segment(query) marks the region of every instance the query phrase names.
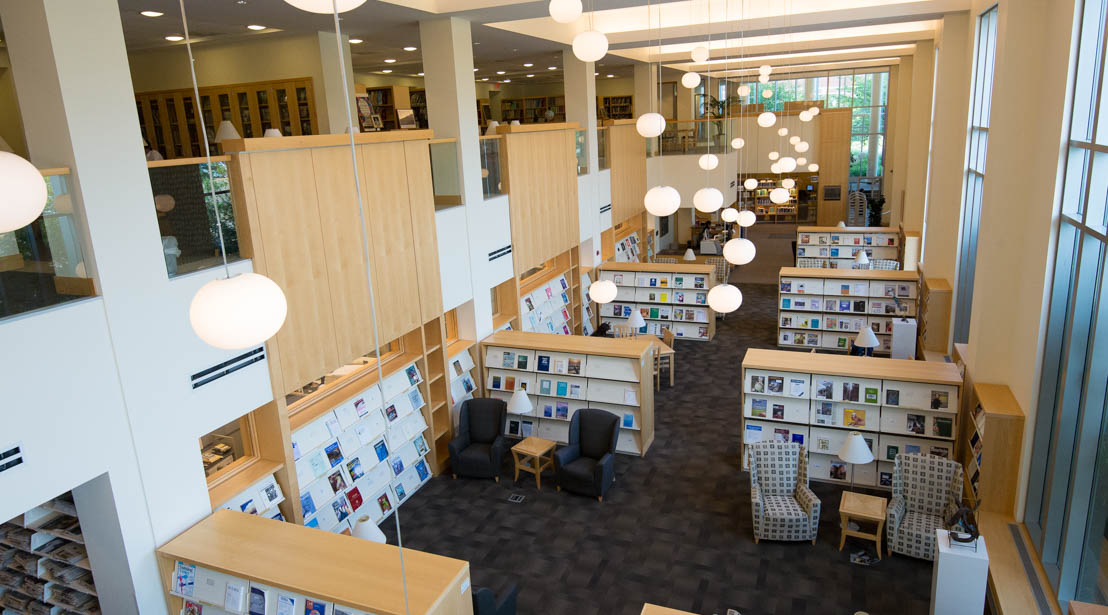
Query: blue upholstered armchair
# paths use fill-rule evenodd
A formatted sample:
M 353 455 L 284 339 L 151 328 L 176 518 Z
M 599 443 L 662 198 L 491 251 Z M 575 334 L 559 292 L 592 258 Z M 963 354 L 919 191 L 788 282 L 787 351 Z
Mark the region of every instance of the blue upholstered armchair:
M 473 611 L 474 615 L 516 615 L 518 591 L 518 586 L 512 584 L 497 598 L 491 588 L 474 586 L 472 591 Z
M 503 433 L 506 416 L 506 404 L 503 400 L 491 398 L 474 398 L 463 402 L 460 409 L 459 423 L 455 438 L 449 443 L 450 461 L 454 478 L 460 475 L 478 478 L 493 478 L 498 482 L 504 456 L 508 448 Z
M 597 409 L 580 409 L 571 418 L 568 445 L 554 452 L 554 464 L 559 490 L 563 487 L 576 493 L 595 497 L 602 502 L 603 496 L 614 481 L 614 458 L 619 430 L 619 418 L 611 413 Z

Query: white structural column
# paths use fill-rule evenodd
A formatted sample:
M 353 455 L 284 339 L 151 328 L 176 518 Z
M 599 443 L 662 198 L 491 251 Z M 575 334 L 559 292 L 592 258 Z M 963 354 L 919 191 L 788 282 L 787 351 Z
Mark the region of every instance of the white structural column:
M 326 103 L 326 125 L 320 124 L 321 133 L 342 134 L 347 128 L 345 97 L 349 97 L 351 114 L 354 120 L 353 124 L 357 130 L 358 125 L 356 107 L 354 99 L 354 79 L 350 54 L 349 33 L 342 33 L 342 50 L 343 56 L 340 60 L 335 33 L 331 31 L 317 32 L 323 81 L 321 85 Z M 343 87 L 342 72 L 346 73 L 347 88 Z
M 634 113 L 636 118 L 648 112 L 658 112 L 659 103 L 658 64 L 640 63 L 634 64 Z
M 913 65 L 910 116 L 908 120 L 907 166 L 899 171 L 905 176 L 903 209 L 901 219 L 896 221 L 894 209 L 894 225 L 901 222 L 906 231 L 918 231 L 922 230 L 925 192 L 926 188 L 931 112 L 932 86 L 934 67 L 934 45 L 932 41 L 921 41 L 916 44 Z
M 601 246 L 601 231 L 611 226 L 610 207 L 608 215 L 602 215 L 601 209 L 610 206 L 610 173 L 606 170 L 601 172 L 599 168 L 595 72 L 594 63 L 581 61 L 569 50 L 563 50 L 563 63 L 564 87 L 567 121 L 577 123 L 580 129 L 586 132 L 588 173 L 578 176 L 579 223 L 581 243 L 590 245 L 591 255 L 581 255 L 583 267 L 598 263 Z

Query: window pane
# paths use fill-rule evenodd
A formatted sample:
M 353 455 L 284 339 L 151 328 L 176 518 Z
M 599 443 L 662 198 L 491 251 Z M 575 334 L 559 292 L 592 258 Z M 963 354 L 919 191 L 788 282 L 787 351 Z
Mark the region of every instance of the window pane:
M 985 53 L 984 70 L 984 82 L 985 86 L 983 90 L 980 107 L 981 119 L 981 126 L 987 127 L 989 123 L 993 85 L 994 71 L 996 52 L 996 32 L 998 9 L 994 7 L 983 16 L 985 23 L 984 34 L 986 38 L 987 45 Z
M 243 417 L 214 430 L 200 438 L 201 453 L 206 477 L 210 478 L 226 469 L 237 460 L 253 455 L 253 437 L 250 427 L 250 421 L 248 417 Z
M 1105 198 L 1108 191 L 1108 153 L 1096 152 L 1094 158 L 1092 175 L 1088 189 L 1088 210 L 1084 224 L 1103 233 L 1105 225 Z
M 870 132 L 871 109 L 867 107 L 868 108 L 854 108 L 852 116 L 852 133 L 857 134 Z
M 1073 140 L 1090 141 L 1092 137 L 1092 117 L 1095 107 L 1095 98 L 1101 58 L 1105 3 L 1089 1 L 1085 3 L 1078 49 L 1078 60 L 1074 86 L 1071 134 Z M 1108 132 L 1108 126 L 1098 131 L 1102 133 Z M 1098 140 L 1104 138 L 1097 134 Z
M 1071 146 L 1069 151 L 1063 196 L 1063 213 L 1073 216 L 1080 219 L 1083 214 L 1084 208 L 1085 193 L 1090 151 L 1083 148 Z

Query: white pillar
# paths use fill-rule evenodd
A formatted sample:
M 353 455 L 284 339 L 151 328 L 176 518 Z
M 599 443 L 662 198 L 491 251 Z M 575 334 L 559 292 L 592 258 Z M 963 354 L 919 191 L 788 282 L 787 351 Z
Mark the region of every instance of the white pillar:
M 905 194 L 901 222 L 906 231 L 922 231 L 924 202 L 928 163 L 928 150 L 930 139 L 931 106 L 934 65 L 934 45 L 932 41 L 921 41 L 917 43 L 913 63 L 912 86 L 912 100 L 908 125 L 907 163 L 905 183 Z
M 588 173 L 578 177 L 579 223 L 579 233 L 582 243 L 591 240 L 591 259 L 582 258 L 581 264 L 587 266 L 598 263 L 601 244 L 601 208 L 610 205 L 610 198 L 603 197 L 610 194 L 610 189 L 605 189 L 601 182 L 609 182 L 609 172 L 601 173 L 599 166 L 595 72 L 594 63 L 581 61 L 569 50 L 563 50 L 563 74 L 567 122 L 577 122 L 580 130 L 586 131 Z
M 648 112 L 658 112 L 659 102 L 658 68 L 656 64 L 642 63 L 635 63 L 634 68 L 634 112 L 636 117 Z
M 321 126 L 321 133 L 344 134 L 348 126 L 346 118 L 346 98 L 350 99 L 350 110 L 353 120 L 352 124 L 356 129 L 358 125 L 356 107 L 354 99 L 354 79 L 350 54 L 349 36 L 345 32 L 342 36 L 342 60 L 340 61 L 339 50 L 336 44 L 336 37 L 333 31 L 321 31 L 317 32 L 323 80 L 321 85 L 326 103 L 326 126 Z M 343 87 L 342 71 L 346 73 L 347 88 Z

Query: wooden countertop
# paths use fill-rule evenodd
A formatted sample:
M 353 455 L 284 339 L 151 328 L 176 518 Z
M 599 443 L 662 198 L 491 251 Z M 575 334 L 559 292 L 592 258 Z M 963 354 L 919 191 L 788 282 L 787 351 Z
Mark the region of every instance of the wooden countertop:
M 714 273 L 714 266 L 709 264 L 679 263 L 674 264 L 660 263 L 638 263 L 634 262 L 620 263 L 604 263 L 599 269 L 610 271 L 656 273 L 674 273 L 703 274 L 710 275 Z
M 797 233 L 806 232 L 815 232 L 866 233 L 899 233 L 899 228 L 893 227 L 849 227 L 827 226 L 798 226 Z
M 228 510 L 219 510 L 158 549 L 159 554 L 240 578 L 248 579 L 310 597 L 384 615 L 402 615 L 406 613 L 398 548 L 392 546 Z M 421 614 L 429 612 L 453 583 L 469 575 L 468 562 L 404 548 L 404 563 L 411 614 Z
M 895 380 L 961 386 L 962 380 L 958 367 L 952 363 L 871 357 L 866 357 L 761 349 L 748 349 L 741 366 L 745 369 L 763 369 L 781 371 L 804 372 L 840 376 Z
M 596 337 L 515 331 L 499 331 L 482 340 L 483 345 L 512 347 L 578 354 L 586 354 L 633 358 L 638 358 L 650 350 L 654 340 L 646 338 L 616 338 Z
M 511 125 L 509 124 L 502 124 L 497 126 L 497 134 L 512 134 L 560 130 L 576 130 L 579 125 L 575 122 L 564 122 L 560 123 L 542 123 Z
M 641 615 L 692 615 L 691 613 L 670 608 L 647 603 L 645 603 L 641 612 Z
M 833 279 L 895 281 L 918 281 L 918 272 L 897 270 L 866 270 L 815 268 L 781 267 L 779 276 Z
M 221 145 L 226 154 L 319 147 L 349 146 L 350 139 L 346 133 L 336 134 L 249 138 L 243 138 L 224 141 Z M 355 145 L 420 140 L 431 140 L 434 136 L 433 131 L 429 129 L 399 130 L 358 133 L 354 135 Z

